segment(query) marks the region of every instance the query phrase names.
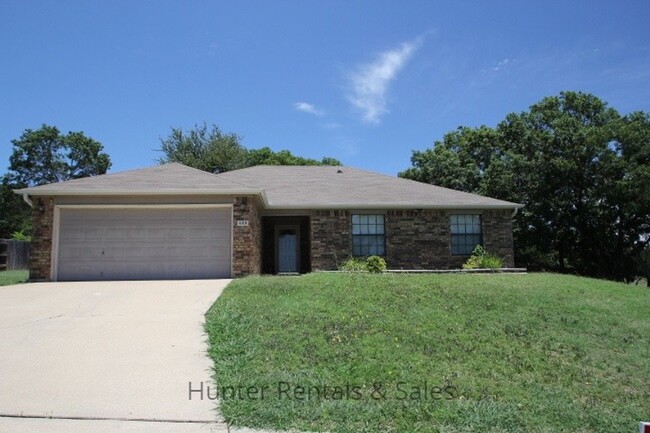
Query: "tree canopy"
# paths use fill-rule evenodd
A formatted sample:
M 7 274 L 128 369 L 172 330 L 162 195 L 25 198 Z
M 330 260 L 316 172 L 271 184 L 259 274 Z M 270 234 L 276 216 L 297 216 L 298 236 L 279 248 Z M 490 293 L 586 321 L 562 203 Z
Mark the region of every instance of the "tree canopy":
M 103 146 L 95 140 L 86 136 L 81 132 L 70 132 L 64 135 L 54 126 L 42 125 L 38 130 L 26 129 L 20 137 L 11 141 L 13 146 L 8 173 L 3 176 L 0 188 L 0 237 L 9 237 L 16 231 L 29 232 L 31 228 L 30 213 L 28 207 L 19 196 L 13 193 L 13 189 L 35 186 L 106 173 L 111 164 L 109 156 L 103 152 Z
M 274 151 L 268 147 L 257 149 L 247 149 L 242 143 L 241 137 L 232 133 L 224 134 L 217 125 L 208 126 L 205 124 L 196 126 L 187 132 L 179 128 L 172 128 L 169 136 L 161 140 L 161 150 L 165 155 L 159 159 L 159 163 L 176 162 L 212 173 L 224 172 L 257 165 L 341 165 L 340 161 L 330 157 L 325 157 L 319 160 L 295 156 L 289 150 Z
M 21 232 L 27 234 L 31 231 L 30 207 L 25 203 L 21 197 L 13 192 L 13 188 L 9 181 L 8 176 L 4 175 L 0 184 L 0 239 L 11 238 L 14 232 Z
M 594 95 L 577 92 L 562 92 L 558 96 L 548 97 L 533 105 L 526 112 L 510 114 L 494 128 L 483 126 L 477 128 L 461 127 L 447 134 L 430 149 L 412 152 L 412 167 L 399 174 L 403 177 L 525 204 L 514 218 L 515 252 L 517 264 L 534 269 L 548 269 L 614 279 L 632 278 L 638 271 L 638 257 L 648 246 L 650 230 L 650 118 L 647 113 L 637 112 L 623 116 Z
M 8 176 L 11 183 L 22 186 L 34 186 L 107 173 L 111 165 L 110 158 L 103 150 L 103 146 L 95 140 L 86 136 L 81 132 L 71 132 L 63 136 L 55 126 L 42 125 L 40 129 L 36 130 L 26 129 L 20 138 L 12 140 L 13 150 L 11 157 Z

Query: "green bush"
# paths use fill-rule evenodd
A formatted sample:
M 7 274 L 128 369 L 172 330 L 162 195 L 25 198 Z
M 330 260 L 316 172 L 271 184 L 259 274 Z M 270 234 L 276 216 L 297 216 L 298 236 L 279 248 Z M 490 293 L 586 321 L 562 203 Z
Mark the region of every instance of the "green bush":
M 339 266 L 339 270 L 349 272 L 368 272 L 368 265 L 367 261 L 363 258 L 358 258 L 352 257 L 346 261 Z
M 496 256 L 492 255 L 486 255 L 482 257 L 481 266 L 481 268 L 494 269 L 499 269 L 503 267 L 503 260 L 500 258 Z
M 18 241 L 31 241 L 31 237 L 23 233 L 25 232 L 22 231 L 16 231 L 11 234 L 11 239 Z
M 360 272 L 383 273 L 387 268 L 386 261 L 382 257 L 376 256 L 370 256 L 366 258 L 358 257 L 352 257 L 343 263 L 338 267 L 340 271 L 353 272 Z
M 463 269 L 476 269 L 481 267 L 480 264 L 481 258 L 478 256 L 473 255 L 468 258 L 468 259 L 462 266 Z
M 366 260 L 367 268 L 369 272 L 374 273 L 381 273 L 387 270 L 387 266 L 386 261 L 381 257 L 375 255 L 369 256 Z
M 503 260 L 497 256 L 487 253 L 485 249 L 481 245 L 477 245 L 472 254 L 463 266 L 462 265 L 463 269 L 500 269 L 503 265 Z

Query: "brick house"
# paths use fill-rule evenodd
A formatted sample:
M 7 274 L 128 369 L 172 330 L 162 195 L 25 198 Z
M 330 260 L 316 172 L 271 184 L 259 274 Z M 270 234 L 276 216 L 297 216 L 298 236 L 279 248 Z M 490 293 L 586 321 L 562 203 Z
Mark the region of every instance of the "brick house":
M 347 167 L 299 166 L 259 166 L 218 174 L 211 174 L 174 163 L 152 167 L 17 190 L 33 209 L 33 228 L 30 279 L 35 280 L 168 279 L 223 278 L 255 274 L 298 273 L 332 269 L 351 256 L 381 255 L 392 269 L 439 269 L 459 267 L 478 243 L 504 259 L 506 266 L 513 266 L 512 214 L 522 205 Z

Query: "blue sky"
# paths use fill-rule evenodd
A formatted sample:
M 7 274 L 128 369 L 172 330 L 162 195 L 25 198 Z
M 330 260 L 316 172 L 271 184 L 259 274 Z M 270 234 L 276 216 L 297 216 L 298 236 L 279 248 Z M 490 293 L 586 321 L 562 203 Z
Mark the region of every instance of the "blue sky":
M 411 151 L 425 149 L 457 126 L 496 125 L 507 113 L 523 111 L 542 98 L 570 89 L 594 93 L 624 114 L 636 110 L 650 111 L 650 1 L 471 1 L 453 2 L 431 1 L 241 1 L 53 1 L 7 0 L 0 3 L 0 173 L 7 167 L 13 138 L 44 123 L 57 126 L 64 132 L 80 130 L 103 143 L 113 162 L 112 172 L 153 165 L 160 154 L 155 151 L 172 127 L 190 128 L 199 122 L 216 123 L 223 131 L 239 133 L 248 148 L 288 149 L 298 155 L 316 158 L 332 155 L 347 165 L 393 174 L 410 166 Z

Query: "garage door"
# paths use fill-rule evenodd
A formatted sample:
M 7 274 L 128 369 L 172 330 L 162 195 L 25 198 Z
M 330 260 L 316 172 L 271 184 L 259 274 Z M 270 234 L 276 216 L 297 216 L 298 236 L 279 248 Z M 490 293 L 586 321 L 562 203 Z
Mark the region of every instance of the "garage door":
M 226 278 L 231 276 L 231 208 L 157 208 L 153 207 L 147 208 L 60 208 L 59 225 L 57 280 L 121 280 Z

